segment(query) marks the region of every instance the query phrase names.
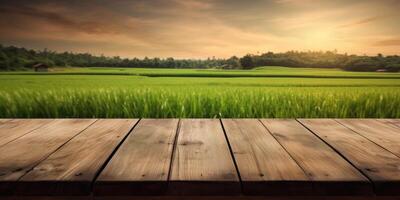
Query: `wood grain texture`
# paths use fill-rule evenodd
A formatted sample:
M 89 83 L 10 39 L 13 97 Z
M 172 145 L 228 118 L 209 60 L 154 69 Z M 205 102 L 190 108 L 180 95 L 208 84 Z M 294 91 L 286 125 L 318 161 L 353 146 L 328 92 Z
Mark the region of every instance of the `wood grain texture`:
M 53 120 L 51 119 L 15 119 L 13 120 L 2 120 L 0 123 L 0 147 L 36 129 Z
M 314 135 L 295 120 L 291 119 L 263 119 L 262 122 L 272 134 L 297 162 L 311 179 L 313 183 L 316 194 L 341 195 L 372 194 L 372 187 L 367 178 L 366 178 L 355 168 L 317 137 Z
M 299 121 L 303 124 L 334 148 L 355 166 L 371 179 L 375 186 L 376 194 L 392 195 L 396 195 L 400 194 L 400 158 L 372 142 L 364 137 L 331 119 L 303 119 Z
M 13 119 L 9 119 L 3 118 L 1 119 L 0 120 L 0 125 L 8 121 L 11 121 Z
M 396 128 L 400 128 L 400 119 L 374 119 L 385 124 Z
M 234 156 L 241 178 L 243 190 L 244 194 L 269 195 L 287 195 L 294 194 L 292 195 L 312 194 L 312 185 L 307 176 L 304 172 L 285 150 L 268 132 L 261 122 L 256 119 L 223 119 L 222 122 Z
M 92 124 L 95 120 L 90 119 L 84 120 L 86 119 L 61 119 L 59 120 L 55 120 L 1 147 L 0 148 L 0 193 L 8 193 L 12 192 L 9 187 L 15 184 L 17 180 L 48 156 L 76 135 Z
M 0 199 L 108 199 L 122 198 L 131 199 L 200 199 L 204 198 L 227 199 L 292 199 L 327 199 L 331 198 L 364 199 L 398 199 L 400 192 L 400 158 L 397 154 L 399 143 L 398 137 L 400 128 L 397 124 L 398 119 L 348 119 L 344 120 L 328 119 L 299 120 L 267 119 L 263 120 L 249 119 L 183 119 L 180 124 L 178 119 L 144 119 L 129 133 L 137 120 L 131 119 L 105 119 L 99 120 L 77 119 L 43 120 L 43 124 L 36 127 L 33 119 L 0 119 L 0 138 L 12 138 L 0 148 Z M 376 194 L 393 196 L 376 196 L 370 193 L 370 186 L 366 177 L 372 181 Z M 15 135 L 11 134 L 9 130 L 18 130 L 22 132 Z
M 101 173 L 95 184 L 94 191 L 94 195 L 132 195 L 161 194 L 166 192 L 167 184 L 174 142 L 178 125 L 178 119 L 142 119 L 118 150 L 106 167 Z
M 104 163 L 106 162 L 114 150 L 121 141 L 131 130 L 138 120 L 136 119 L 100 119 L 93 124 L 54 153 L 28 173 L 18 182 L 18 194 L 41 195 L 85 195 L 90 194 L 92 182 Z
M 391 126 L 373 119 L 365 119 L 361 120 L 357 119 L 338 119 L 337 121 L 348 128 L 358 133 L 396 155 L 400 158 L 400 127 Z
M 194 194 L 199 195 L 206 194 L 210 195 L 217 194 L 238 194 L 240 191 L 240 185 L 238 176 L 220 121 L 216 119 L 182 119 L 173 161 L 169 186 L 170 193 L 175 194 Z

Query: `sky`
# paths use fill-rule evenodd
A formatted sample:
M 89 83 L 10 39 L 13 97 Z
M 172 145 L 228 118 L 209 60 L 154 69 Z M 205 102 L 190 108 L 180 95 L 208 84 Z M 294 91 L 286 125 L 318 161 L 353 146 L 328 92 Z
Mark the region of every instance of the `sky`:
M 210 57 L 227 58 L 234 55 L 242 56 L 248 53 L 257 54 L 270 51 L 283 52 L 291 50 L 306 51 L 317 51 L 336 50 L 341 53 L 374 55 L 381 52 L 385 55 L 400 54 L 400 0 L 235 0 L 70 0 L 66 1 L 52 0 L 0 0 L 0 44 L 17 46 L 36 49 L 48 49 L 58 51 L 86 52 L 98 55 L 129 57 L 146 57 L 205 58 Z

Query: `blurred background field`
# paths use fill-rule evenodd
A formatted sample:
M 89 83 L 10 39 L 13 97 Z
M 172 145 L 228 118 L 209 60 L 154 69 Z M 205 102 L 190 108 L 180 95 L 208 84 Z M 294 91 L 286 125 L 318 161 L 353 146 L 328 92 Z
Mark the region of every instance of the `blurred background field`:
M 346 71 L 336 68 L 330 68 L 326 69 L 322 68 L 297 68 L 274 66 L 268 66 L 266 67 L 258 67 L 251 70 L 234 70 L 212 69 L 190 69 L 156 68 L 125 68 L 103 67 L 62 67 L 52 68 L 51 73 L 46 72 L 18 71 L 3 72 L 0 74 L 19 75 L 36 75 L 40 74 L 45 75 L 130 75 L 137 76 L 160 77 L 218 77 L 222 78 L 227 77 L 281 77 L 328 78 L 400 78 L 400 73 L 386 72 L 354 72 Z
M 103 117 L 116 118 L 135 117 L 158 118 L 170 117 L 195 118 L 218 117 L 233 118 L 274 117 L 278 118 L 309 117 L 315 118 L 328 117 L 353 118 L 400 118 L 400 73 L 359 72 L 348 72 L 335 69 L 318 69 L 275 67 L 263 67 L 250 70 L 153 69 L 99 68 L 61 68 L 56 71 L 43 73 L 27 72 L 0 72 L 0 118 L 17 117 L 21 118 L 30 117 Z

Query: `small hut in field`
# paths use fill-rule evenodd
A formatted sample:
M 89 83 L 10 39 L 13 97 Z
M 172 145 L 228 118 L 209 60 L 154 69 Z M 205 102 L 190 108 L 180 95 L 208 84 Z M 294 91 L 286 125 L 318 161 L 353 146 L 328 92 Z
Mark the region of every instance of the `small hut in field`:
M 48 72 L 49 70 L 49 66 L 46 64 L 42 63 L 38 63 L 34 65 L 33 64 L 33 68 L 35 72 Z
M 380 69 L 376 70 L 376 72 L 388 72 L 388 70 L 386 69 Z

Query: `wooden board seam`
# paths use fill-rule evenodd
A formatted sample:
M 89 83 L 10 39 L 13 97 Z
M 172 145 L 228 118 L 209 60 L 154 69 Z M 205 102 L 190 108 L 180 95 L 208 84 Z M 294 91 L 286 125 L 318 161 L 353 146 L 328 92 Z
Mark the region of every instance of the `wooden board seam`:
M 92 197 L 93 196 L 94 186 L 94 184 L 99 176 L 100 176 L 101 172 L 103 171 L 120 147 L 125 141 L 139 123 L 141 120 L 141 118 L 140 117 L 128 132 L 122 139 L 115 147 L 114 149 L 104 162 L 100 167 L 94 176 L 90 186 L 91 190 L 90 189 Z
M 64 146 L 70 141 L 74 138 L 81 134 L 83 132 L 91 126 L 96 122 L 99 120 L 97 119 L 96 118 L 93 122 L 83 129 L 76 134 L 74 136 L 70 138 L 57 148 L 46 156 L 33 165 L 30 169 L 25 172 L 24 175 L 20 176 L 16 181 L 20 181 L 25 175 L 29 173 L 42 162 L 48 158 L 53 154 L 56 152 Z
M 307 177 L 309 181 L 312 181 L 309 175 L 306 171 L 299 163 L 289 152 L 281 143 L 274 135 L 270 130 L 261 120 L 262 119 L 258 119 L 258 120 L 263 126 L 267 131 L 277 142 L 285 151 L 290 157 L 299 167 Z
M 358 165 L 355 159 L 339 146 L 338 146 L 324 135 L 320 135 L 320 131 L 318 129 L 314 129 L 317 124 L 308 124 L 307 120 L 297 119 L 292 120 L 300 124 L 298 128 L 304 127 L 310 134 L 310 136 L 314 136 L 324 144 L 341 158 L 357 171 L 366 179 L 366 182 L 370 184 L 376 196 L 380 186 L 376 185 L 375 186 L 374 177 L 367 173 L 363 173 L 363 167 Z M 126 133 L 116 145 L 111 148 L 110 147 L 111 153 L 106 155 L 103 163 L 100 163 L 99 167 L 95 173 L 93 178 L 90 183 L 90 195 L 93 196 L 94 186 L 98 178 L 110 162 L 122 145 L 127 143 L 127 139 L 131 134 L 135 135 L 133 130 L 137 130 L 139 122 L 144 122 L 140 117 L 135 123 L 130 123 L 123 133 Z M 365 138 L 361 141 L 370 142 L 378 147 L 376 148 L 381 148 L 383 153 L 385 151 L 399 158 L 400 156 L 395 154 L 391 151 L 376 143 L 372 136 L 365 134 L 364 129 L 359 129 L 339 119 L 330 119 L 332 127 L 337 127 L 339 131 L 337 133 L 346 133 L 350 136 L 353 131 L 354 136 L 362 136 L 357 139 Z M 310 175 L 306 171 L 307 167 L 303 168 L 300 164 L 303 162 L 296 155 L 290 146 L 286 145 L 275 132 L 274 128 L 269 126 L 267 122 L 262 119 L 255 119 L 254 121 L 260 122 L 263 127 L 259 129 L 265 129 L 264 133 L 273 137 L 271 139 L 276 141 L 296 164 L 304 173 L 306 175 L 305 180 L 313 181 Z M 235 158 L 235 146 L 233 141 L 228 137 L 230 132 L 229 125 L 225 124 L 225 120 L 219 117 L 219 124 L 224 134 L 224 138 L 228 146 L 228 149 L 238 177 L 240 186 L 238 186 L 242 195 L 244 191 L 246 180 L 242 181 L 242 177 L 239 170 L 240 164 L 240 160 Z M 51 151 L 50 151 L 48 155 L 41 159 L 37 159 L 37 162 L 32 165 L 32 167 L 27 169 L 16 181 L 22 181 L 21 179 L 28 176 L 27 174 L 50 157 L 60 151 L 60 149 L 71 143 L 73 139 L 80 136 L 85 131 L 100 121 L 99 119 L 94 119 L 92 123 L 86 123 L 86 127 L 82 126 L 82 130 L 73 132 L 76 133 L 70 139 L 60 142 L 58 147 Z M 172 144 L 172 154 L 167 156 L 172 160 L 169 164 L 165 165 L 165 172 L 168 172 L 166 181 L 167 187 L 169 187 L 170 179 L 172 175 L 173 161 L 177 156 L 178 140 L 180 134 L 182 119 L 179 118 L 175 129 L 171 128 L 171 133 L 175 130 L 176 132 L 174 138 L 170 137 Z M 46 125 L 51 122 L 56 121 L 53 119 L 50 121 L 23 134 L 23 136 Z M 382 120 L 380 123 L 391 128 L 393 123 L 384 124 Z M 393 127 L 400 127 L 400 124 L 394 124 Z M 359 148 L 366 151 L 360 144 Z M 289 153 L 289 152 L 293 152 L 293 156 Z M 17 137 L 14 141 L 21 137 Z M 343 142 L 347 144 L 345 139 Z M 242 170 L 242 175 L 245 175 Z M 13 120 L 7 120 L 8 122 Z M 218 123 L 215 123 L 217 127 Z M 233 169 L 230 171 L 234 172 Z M 332 128 L 331 130 L 336 130 Z
M 370 139 L 362 134 L 351 128 L 347 126 L 339 121 L 335 119 L 332 119 L 336 122 L 348 129 L 364 138 L 378 146 L 392 154 L 397 157 L 400 158 L 399 156 L 383 146 Z M 384 125 L 383 123 L 382 125 Z
M 181 126 L 181 117 L 180 119 L 179 117 L 178 122 L 175 135 L 173 143 L 172 151 L 170 159 L 170 163 L 168 172 L 167 181 L 168 186 L 169 184 L 172 171 L 173 164 L 174 162 L 173 163 L 174 158 L 177 145 L 178 139 L 179 134 Z
M 339 151 L 327 142 L 321 138 L 318 134 L 315 134 L 312 130 L 302 123 L 301 122 L 301 121 L 296 118 L 295 120 L 314 135 L 327 145 L 340 156 L 345 160 L 353 167 L 359 171 L 369 182 L 373 188 L 374 193 L 376 193 L 375 185 L 371 178 L 368 176 L 361 170 L 357 167 L 346 157 Z
M 237 173 L 240 185 L 241 192 L 243 193 L 244 190 L 243 189 L 242 179 L 240 173 L 235 157 L 229 140 L 227 136 L 226 131 L 221 118 L 220 117 L 219 121 L 223 131 L 225 139 L 227 143 L 228 147 L 230 153 L 236 170 L 236 174 Z
M 49 123 L 50 123 L 55 120 L 54 119 L 50 120 L 50 121 L 39 126 L 23 134 L 18 137 L 11 140 L 1 145 L 0 146 L 1 147 L 6 145 L 26 135 L 46 125 Z M 10 122 L 14 120 L 8 120 L 5 122 Z
M 233 161 L 231 153 L 229 148 L 219 119 L 209 119 L 200 118 L 196 119 L 182 119 L 181 126 L 175 151 L 171 175 L 168 187 L 168 193 L 174 195 L 204 195 L 211 194 L 218 195 L 233 194 L 238 195 L 241 191 L 239 178 Z

